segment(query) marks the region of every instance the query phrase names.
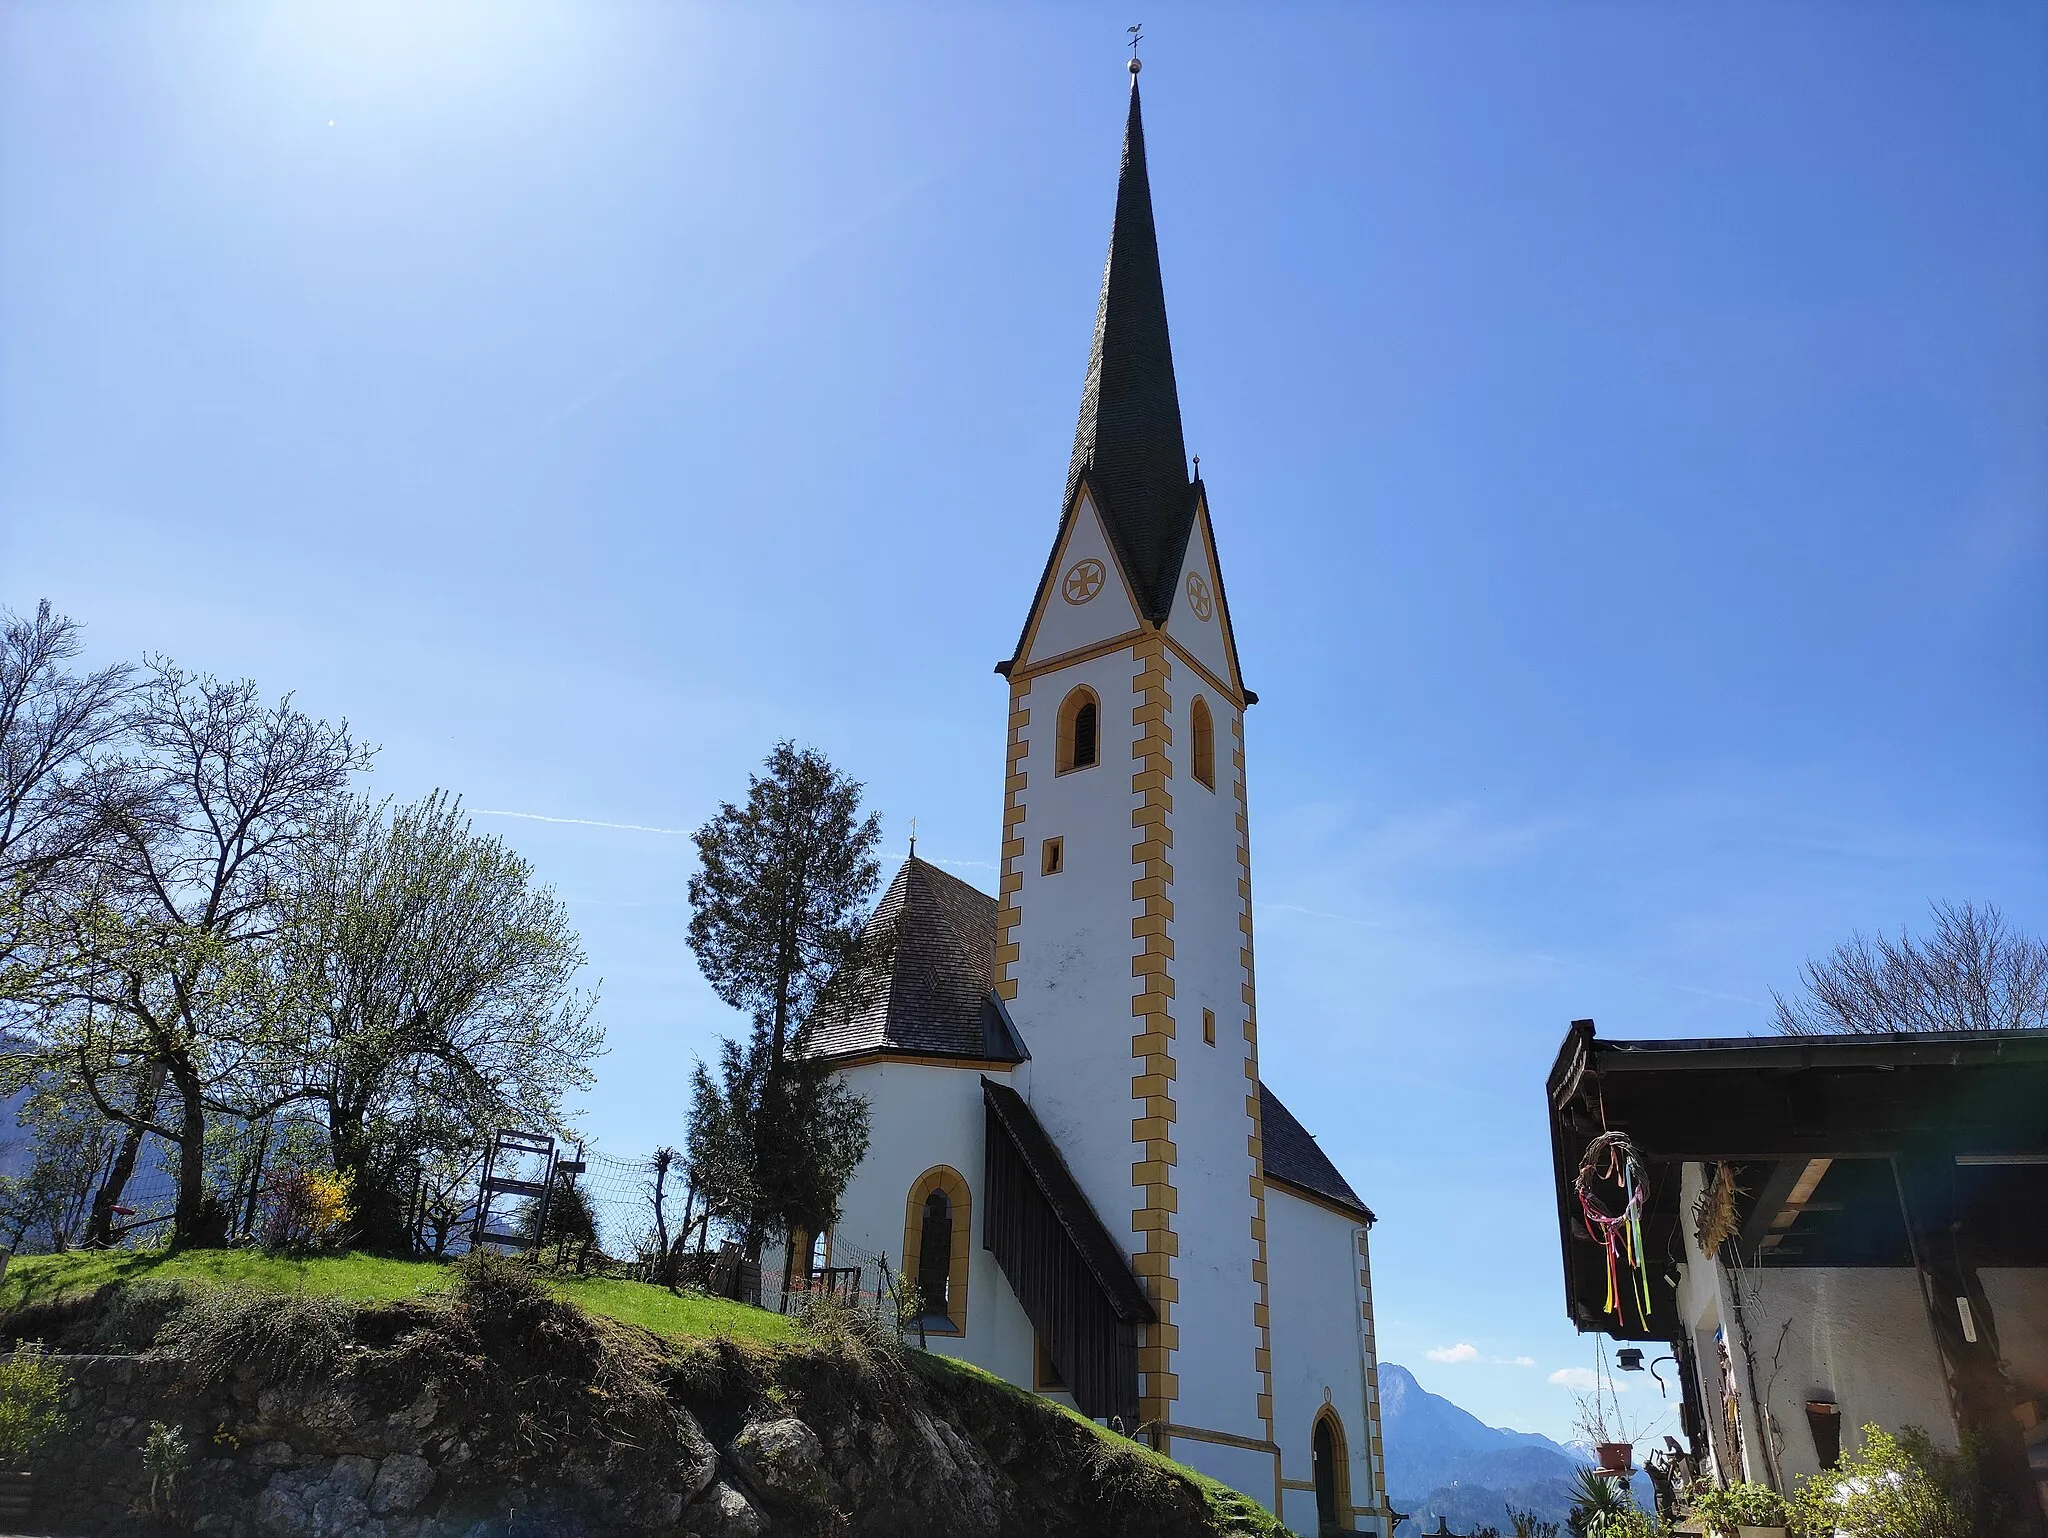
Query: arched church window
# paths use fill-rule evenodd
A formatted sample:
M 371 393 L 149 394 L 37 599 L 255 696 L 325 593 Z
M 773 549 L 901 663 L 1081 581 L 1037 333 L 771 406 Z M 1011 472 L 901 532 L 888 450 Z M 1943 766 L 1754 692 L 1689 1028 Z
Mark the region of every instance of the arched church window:
M 923 1306 L 923 1327 L 928 1333 L 965 1334 L 966 1326 L 971 1200 L 965 1178 L 948 1166 L 937 1166 L 920 1176 L 908 1194 L 903 1248 L 904 1266 L 915 1279 Z
M 1095 693 L 1084 686 L 1074 689 L 1061 705 L 1059 716 L 1056 772 L 1062 773 L 1094 766 L 1099 762 L 1100 705 Z
M 927 1313 L 945 1316 L 950 1276 L 950 1263 L 953 1226 L 950 1201 L 943 1191 L 932 1191 L 925 1200 L 917 1270 L 918 1285 Z
M 1325 1404 L 1315 1417 L 1312 1432 L 1312 1472 L 1317 1508 L 1318 1532 L 1327 1534 L 1350 1531 L 1352 1516 L 1350 1497 L 1348 1459 L 1342 1422 L 1330 1405 Z
M 1191 705 L 1191 771 L 1194 779 L 1213 791 L 1215 784 L 1214 751 L 1214 730 L 1212 714 L 1203 697 L 1197 695 Z

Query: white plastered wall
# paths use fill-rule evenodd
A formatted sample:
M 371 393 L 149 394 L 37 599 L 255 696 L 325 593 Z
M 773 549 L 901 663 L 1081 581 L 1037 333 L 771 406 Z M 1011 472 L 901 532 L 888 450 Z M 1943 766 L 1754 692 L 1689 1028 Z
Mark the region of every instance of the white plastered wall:
M 1133 830 L 1130 823 L 1135 659 L 1127 649 L 1031 678 L 1020 702 L 1031 716 L 1024 730 L 1021 888 L 1016 897 L 1019 919 L 1010 937 L 1020 950 L 1011 972 L 1018 989 L 1008 1008 L 1033 1056 L 1028 1101 L 1108 1230 L 1128 1247 L 1138 1198 L 1130 1173 L 1138 1152 L 1132 1141 L 1132 959 L 1138 947 L 1130 932 L 1141 905 L 1131 897 Z M 1085 684 L 1100 700 L 1099 764 L 1062 775 L 1055 773 L 1058 711 L 1068 692 Z M 1063 839 L 1064 867 L 1056 876 L 1040 874 L 1043 840 Z
M 966 1333 L 962 1336 L 927 1335 L 929 1350 L 968 1361 L 1026 1388 L 1032 1387 L 1034 1330 L 991 1253 L 981 1245 L 981 1203 L 985 1194 L 983 1068 L 879 1061 L 843 1070 L 843 1080 L 870 1103 L 870 1148 L 849 1184 L 832 1237 L 833 1264 L 847 1265 L 886 1255 L 892 1272 L 915 1270 L 902 1254 L 907 1197 L 918 1178 L 936 1165 L 949 1165 L 967 1181 L 972 1202 Z M 1028 1062 L 1009 1075 L 991 1071 L 989 1076 L 1023 1090 L 1031 1072 Z M 872 1262 L 863 1287 L 875 1286 Z
M 1052 580 L 1023 661 L 1028 665 L 1066 654 L 1133 631 L 1140 622 L 1129 589 L 1095 509 L 1084 491 L 1052 566 Z M 1078 564 L 1092 560 L 1100 569 L 1100 583 L 1093 596 L 1078 604 L 1068 599 L 1065 580 Z
M 1226 618 L 1219 595 L 1220 581 L 1203 520 L 1198 519 L 1192 532 L 1166 625 L 1166 632 L 1201 662 L 1216 678 L 1227 683 L 1234 682 L 1226 638 Z M 1190 590 L 1189 577 L 1197 577 L 1208 598 L 1209 614 L 1202 615 Z
M 1033 677 L 1025 688 L 1023 823 L 1013 1015 L 1034 1056 L 1030 1102 L 1104 1222 L 1129 1252 L 1139 1248 L 1132 1220 L 1142 1201 L 1131 1172 L 1143 1151 L 1131 1138 L 1134 1022 L 1131 924 L 1143 908 L 1132 896 L 1135 793 L 1130 790 L 1138 663 L 1132 650 L 1120 651 Z M 1243 999 L 1233 707 L 1169 655 L 1173 938 L 1176 1236 L 1174 1323 L 1177 1333 L 1175 1423 L 1263 1440 L 1253 1255 L 1248 1056 Z M 1062 700 L 1084 684 L 1101 700 L 1100 764 L 1093 768 L 1056 774 L 1057 719 Z M 1197 690 L 1208 698 L 1216 736 L 1217 788 L 1203 788 L 1189 774 L 1189 710 Z M 1176 1441 L 1177 1454 L 1241 1488 L 1236 1450 Z M 1042 843 L 1051 836 L 1064 840 L 1064 869 L 1056 876 L 1040 875 Z M 1202 1008 L 1217 1012 L 1217 1044 L 1203 1044 Z M 1264 1474 L 1247 1493 L 1271 1489 L 1271 1455 Z
M 1857 1446 L 1857 1427 L 1872 1421 L 1892 1431 L 1916 1424 L 1946 1448 L 1956 1441 L 1943 1370 L 1916 1273 L 1911 1268 L 1753 1267 L 1741 1272 L 1740 1318 L 1735 1305 L 1736 1274 L 1701 1255 L 1688 1221 L 1678 1299 L 1681 1316 L 1691 1329 L 1702 1372 L 1702 1398 L 1714 1441 L 1723 1441 L 1713 1335 L 1716 1325 L 1725 1326 L 1742 1405 L 1747 1478 L 1768 1481 L 1763 1438 L 1769 1434 L 1778 1471 L 1786 1483 L 1820 1469 L 1803 1406 L 1810 1399 L 1830 1399 L 1841 1407 L 1844 1450 Z M 1688 1163 L 1684 1171 L 1680 1211 L 1691 1213 L 1702 1186 L 1702 1166 Z M 1768 1428 L 1757 1411 L 1769 1410 Z
M 1179 1301 L 1175 1312 L 1183 1349 L 1176 1359 L 1180 1396 L 1174 1408 L 1175 1423 L 1264 1438 L 1256 1403 L 1265 1386 L 1256 1362 L 1258 1286 L 1254 1278 L 1252 1121 L 1245 1102 L 1256 1090 L 1244 989 L 1240 912 L 1236 779 L 1232 764 L 1234 707 L 1179 660 L 1169 656 L 1174 881 L 1172 886 L 1176 1039 L 1175 1123 Z M 1209 702 L 1217 745 L 1215 789 L 1202 786 L 1191 774 L 1191 708 L 1198 693 Z M 1215 1045 L 1203 1041 L 1203 1009 L 1216 1013 Z M 1348 1274 L 1340 1260 L 1333 1273 L 1340 1284 Z
M 2002 1364 L 2017 1389 L 2037 1397 L 2048 1395 L 2048 1268 L 1980 1268 L 1979 1275 L 1997 1334 Z
M 1344 1216 L 1269 1185 L 1266 1205 L 1275 1423 L 1283 1479 L 1297 1486 L 1312 1483 L 1312 1424 L 1327 1403 L 1343 1425 L 1355 1530 L 1379 1534 L 1380 1483 L 1370 1440 L 1375 1422 L 1369 1402 L 1368 1372 L 1373 1351 L 1360 1283 L 1362 1226 Z M 1313 1489 L 1286 1488 L 1281 1519 L 1296 1532 L 1311 1533 L 1318 1529 Z

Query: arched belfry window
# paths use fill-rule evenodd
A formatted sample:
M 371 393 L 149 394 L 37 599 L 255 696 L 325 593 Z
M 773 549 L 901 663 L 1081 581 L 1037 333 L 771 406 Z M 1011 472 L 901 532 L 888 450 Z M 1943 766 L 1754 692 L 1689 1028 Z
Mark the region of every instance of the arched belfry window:
M 1094 692 L 1084 686 L 1071 691 L 1061 705 L 1058 720 L 1056 773 L 1063 773 L 1095 766 L 1100 760 L 1100 703 Z
M 936 1166 L 918 1178 L 907 1195 L 902 1268 L 916 1281 L 923 1307 L 923 1327 L 928 1332 L 965 1335 L 967 1318 L 968 1270 L 971 1253 L 971 1199 L 965 1178 L 948 1166 Z
M 1191 772 L 1194 779 L 1211 790 L 1215 789 L 1214 744 L 1214 728 L 1212 714 L 1204 698 L 1196 695 L 1191 706 Z
M 1317 1510 L 1317 1526 L 1320 1533 L 1340 1533 L 1351 1530 L 1353 1514 L 1350 1499 L 1348 1455 L 1342 1421 L 1327 1402 L 1317 1413 L 1312 1426 L 1312 1471 Z

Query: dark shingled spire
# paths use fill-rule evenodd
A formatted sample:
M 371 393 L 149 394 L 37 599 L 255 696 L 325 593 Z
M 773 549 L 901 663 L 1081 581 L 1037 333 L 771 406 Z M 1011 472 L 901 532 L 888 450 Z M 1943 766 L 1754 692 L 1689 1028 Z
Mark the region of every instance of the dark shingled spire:
M 1066 490 L 1068 505 L 1085 477 L 1148 618 L 1161 623 L 1167 617 L 1195 514 L 1196 495 L 1188 476 L 1146 164 L 1138 85 L 1133 75 L 1115 216 Z

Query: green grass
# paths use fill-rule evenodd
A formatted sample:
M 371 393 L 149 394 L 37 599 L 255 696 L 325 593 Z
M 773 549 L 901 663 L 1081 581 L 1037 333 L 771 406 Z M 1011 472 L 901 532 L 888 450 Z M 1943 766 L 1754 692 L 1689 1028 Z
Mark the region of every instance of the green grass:
M 290 1259 L 246 1251 L 135 1252 L 113 1251 L 15 1258 L 0 1285 L 0 1312 L 112 1283 L 133 1283 L 148 1278 L 252 1286 L 260 1289 L 332 1296 L 350 1302 L 382 1301 L 431 1294 L 449 1285 L 452 1268 L 441 1262 L 399 1260 L 363 1255 Z M 590 1310 L 678 1340 L 723 1337 L 766 1343 L 794 1340 L 797 1328 L 786 1318 L 729 1301 L 675 1293 L 646 1283 L 574 1277 L 548 1280 L 552 1290 Z
M 799 1334 L 796 1324 L 789 1318 L 761 1309 L 696 1294 L 679 1294 L 648 1283 L 592 1278 L 568 1278 L 549 1282 L 552 1289 L 593 1313 L 609 1316 L 671 1339 L 732 1338 L 773 1344 L 794 1341 Z
M 15 1258 L 0 1283 L 0 1313 L 114 1283 L 130 1284 L 147 1279 L 242 1285 L 267 1290 L 327 1295 L 351 1302 L 374 1302 L 426 1295 L 442 1290 L 452 1281 L 452 1268 L 444 1263 L 352 1255 L 297 1260 L 244 1251 L 139 1252 L 113 1251 Z M 796 1322 L 767 1311 L 642 1283 L 596 1278 L 548 1277 L 550 1289 L 589 1310 L 679 1341 L 724 1337 L 765 1346 L 795 1342 L 802 1336 Z M 1115 1438 L 1117 1446 L 1197 1483 L 1222 1529 L 1255 1538 L 1279 1538 L 1288 1532 L 1246 1497 L 1138 1443 Z M 1067 1407 L 1029 1392 L 972 1364 L 933 1354 L 925 1359 L 934 1372 L 971 1378 L 1025 1404 L 1055 1410 L 1095 1436 L 1109 1441 L 1113 1434 Z
M 1119 1436 L 1065 1404 L 1028 1391 L 972 1363 L 933 1354 L 927 1358 L 928 1365 L 943 1374 L 948 1373 L 973 1380 L 1010 1397 L 1056 1411 L 1101 1440 L 1114 1442 L 1120 1450 L 1132 1452 L 1147 1462 L 1190 1480 L 1200 1489 L 1211 1512 L 1227 1530 L 1259 1538 L 1292 1538 L 1292 1531 L 1248 1496 L 1143 1444 Z

